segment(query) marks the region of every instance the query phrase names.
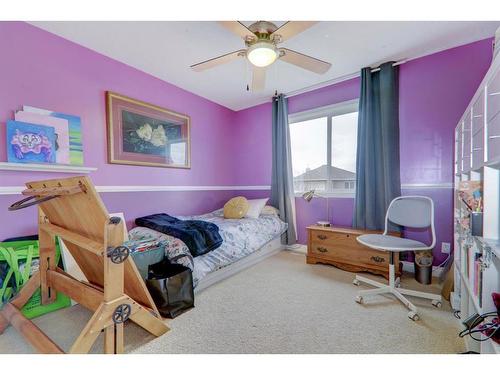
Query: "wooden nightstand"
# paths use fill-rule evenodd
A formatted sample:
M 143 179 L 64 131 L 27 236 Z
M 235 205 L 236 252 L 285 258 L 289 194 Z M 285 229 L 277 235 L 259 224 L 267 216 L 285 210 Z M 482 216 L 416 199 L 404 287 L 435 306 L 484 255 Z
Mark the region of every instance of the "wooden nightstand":
M 378 231 L 374 231 L 360 230 L 351 228 L 333 227 L 322 227 L 314 225 L 307 227 L 308 235 L 307 263 L 312 264 L 320 263 L 333 265 L 344 270 L 355 272 L 368 272 L 384 276 L 385 278 L 389 278 L 389 252 L 372 250 L 358 243 L 356 239 L 359 235 L 371 233 L 383 233 Z M 396 267 L 396 275 L 400 277 L 401 273 L 399 265 L 399 253 L 394 253 L 394 260 Z M 400 233 L 391 233 L 391 235 L 400 236 Z

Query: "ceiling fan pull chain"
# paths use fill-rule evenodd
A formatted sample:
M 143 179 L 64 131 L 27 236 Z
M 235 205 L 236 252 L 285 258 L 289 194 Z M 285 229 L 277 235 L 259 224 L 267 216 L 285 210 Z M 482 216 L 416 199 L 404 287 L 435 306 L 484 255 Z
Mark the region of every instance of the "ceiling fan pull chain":
M 277 92 L 277 87 L 279 87 L 280 83 L 280 73 L 278 68 L 276 67 L 278 66 L 274 66 L 275 77 L 275 81 L 277 86 L 275 88 L 275 96 L 277 96 L 278 90 Z
M 249 84 L 251 75 L 251 69 L 249 65 L 249 63 L 247 59 L 245 59 L 245 74 L 246 78 L 245 81 L 247 82 L 246 87 L 246 91 L 249 92 L 250 90 Z

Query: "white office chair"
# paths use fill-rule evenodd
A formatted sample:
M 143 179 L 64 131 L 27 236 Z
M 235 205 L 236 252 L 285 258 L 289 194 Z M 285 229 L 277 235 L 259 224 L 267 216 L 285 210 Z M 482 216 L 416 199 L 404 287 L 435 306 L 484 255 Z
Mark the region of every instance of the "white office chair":
M 404 295 L 413 296 L 432 300 L 432 304 L 436 307 L 441 307 L 441 296 L 439 295 L 399 288 L 400 280 L 395 278 L 394 252 L 413 251 L 431 250 L 435 247 L 436 240 L 434 224 L 434 207 L 432 199 L 424 196 L 406 196 L 396 198 L 391 202 L 387 211 L 385 219 L 385 230 L 383 234 L 368 234 L 357 237 L 358 242 L 373 249 L 381 251 L 387 251 L 390 253 L 389 270 L 389 286 L 361 276 L 356 275 L 353 283 L 357 286 L 361 282 L 377 287 L 374 289 L 359 291 L 355 301 L 362 304 L 364 296 L 390 293 L 397 297 L 409 310 L 408 317 L 415 321 L 419 320 L 417 309 Z M 432 235 L 432 244 L 429 246 L 419 241 L 387 235 L 389 221 L 397 225 L 414 228 L 425 228 L 430 227 Z

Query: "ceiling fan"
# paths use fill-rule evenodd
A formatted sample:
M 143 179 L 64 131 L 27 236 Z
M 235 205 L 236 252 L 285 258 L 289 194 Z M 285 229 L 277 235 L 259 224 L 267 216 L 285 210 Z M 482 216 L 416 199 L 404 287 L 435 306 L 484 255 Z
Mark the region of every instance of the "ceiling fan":
M 246 57 L 253 66 L 252 79 L 251 87 L 252 91 L 264 89 L 265 83 L 265 68 L 271 65 L 278 59 L 318 74 L 323 74 L 329 70 L 332 64 L 286 48 L 278 47 L 278 44 L 283 42 L 302 32 L 318 22 L 306 21 L 290 21 L 285 23 L 279 28 L 273 23 L 266 21 L 259 21 L 254 23 L 247 27 L 242 23 L 238 21 L 221 21 L 220 24 L 243 39 L 247 48 L 236 51 L 195 64 L 190 67 L 195 71 L 200 72 L 231 61 L 241 57 Z

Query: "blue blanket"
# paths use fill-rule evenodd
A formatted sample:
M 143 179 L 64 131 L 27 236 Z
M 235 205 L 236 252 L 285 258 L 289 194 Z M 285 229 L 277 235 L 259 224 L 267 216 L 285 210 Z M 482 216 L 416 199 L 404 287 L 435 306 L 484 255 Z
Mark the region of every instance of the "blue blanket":
M 156 214 L 138 218 L 135 221 L 136 225 L 149 228 L 182 240 L 189 249 L 193 257 L 200 256 L 218 248 L 222 244 L 223 240 L 219 233 L 219 229 L 217 225 L 206 221 L 196 220 L 181 220 L 163 213 L 161 214 Z

